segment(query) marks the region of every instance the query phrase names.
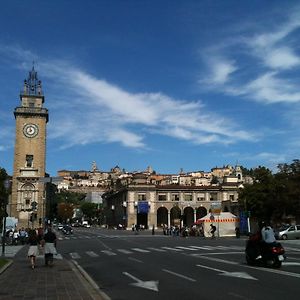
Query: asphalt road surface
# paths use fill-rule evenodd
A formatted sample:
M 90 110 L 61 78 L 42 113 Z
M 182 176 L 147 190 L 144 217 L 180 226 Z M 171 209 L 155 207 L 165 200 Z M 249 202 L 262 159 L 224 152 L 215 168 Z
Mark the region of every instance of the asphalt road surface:
M 300 240 L 288 241 L 283 242 L 288 257 L 280 269 L 275 269 L 259 267 L 251 267 L 246 264 L 244 254 L 245 238 L 218 238 L 214 240 L 195 237 L 188 238 L 165 236 L 160 233 L 153 236 L 148 232 L 141 232 L 137 235 L 130 231 L 111 230 L 92 228 L 74 228 L 74 235 L 66 236 L 59 233 L 58 251 L 66 259 L 73 259 L 83 268 L 110 299 L 117 300 L 179 299 L 197 300 L 214 299 L 274 299 L 290 299 L 299 297 L 300 269 Z

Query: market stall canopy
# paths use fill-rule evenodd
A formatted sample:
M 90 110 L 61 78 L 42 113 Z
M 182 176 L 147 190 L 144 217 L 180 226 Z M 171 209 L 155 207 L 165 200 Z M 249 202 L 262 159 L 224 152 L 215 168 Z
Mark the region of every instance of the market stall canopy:
M 210 225 L 211 224 L 215 224 L 217 228 L 217 236 L 234 236 L 235 234 L 235 228 L 240 225 L 239 224 L 239 218 L 233 214 L 229 212 L 222 212 L 218 215 L 214 215 L 210 213 L 203 217 L 197 220 L 194 224 L 198 225 L 203 223 L 205 235 L 209 237 Z

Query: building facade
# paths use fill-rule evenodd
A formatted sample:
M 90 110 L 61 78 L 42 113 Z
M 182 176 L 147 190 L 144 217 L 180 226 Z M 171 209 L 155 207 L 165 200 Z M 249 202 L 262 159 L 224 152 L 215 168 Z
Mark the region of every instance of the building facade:
M 238 215 L 238 186 L 240 183 L 236 180 L 233 182 L 225 180 L 221 185 L 197 186 L 171 185 L 133 184 L 121 190 L 105 195 L 104 200 L 104 213 L 106 217 L 106 223 L 113 227 L 121 224 L 127 228 L 131 228 L 133 224 L 139 224 L 146 228 L 157 228 L 166 225 L 169 227 L 174 225 L 185 226 L 190 226 L 198 219 L 208 214 L 211 210 L 212 206 L 218 205 L 225 212 L 231 212 Z
M 48 110 L 43 107 L 44 99 L 41 82 L 37 77 L 37 73 L 33 67 L 29 74 L 28 78 L 24 82 L 24 86 L 20 96 L 21 105 L 15 108 L 14 113 L 16 124 L 15 146 L 12 189 L 12 196 L 9 205 L 9 215 L 18 219 L 19 225 L 24 227 L 35 226 L 43 220 L 46 214 L 45 195 L 45 184 L 42 180 L 45 176 L 46 140 L 46 125 L 48 121 Z

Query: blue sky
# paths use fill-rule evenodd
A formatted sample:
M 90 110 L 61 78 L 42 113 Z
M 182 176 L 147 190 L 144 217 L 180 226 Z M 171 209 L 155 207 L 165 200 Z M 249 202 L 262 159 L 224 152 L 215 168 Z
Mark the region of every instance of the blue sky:
M 47 172 L 54 177 L 59 169 L 89 170 L 95 160 L 100 170 L 107 171 L 116 165 L 128 171 L 143 171 L 150 165 L 159 173 L 178 173 L 181 168 L 185 171 L 209 170 L 213 167 L 239 163 L 248 169 L 263 165 L 273 169 L 279 163 L 289 162 L 299 158 L 300 79 L 300 6 L 298 1 L 230 1 L 171 1 L 147 0 L 125 1 L 59 0 L 46 1 L 29 0 L 25 1 L 2 1 L 0 15 L 0 165 L 12 175 L 15 131 L 14 108 L 20 105 L 19 95 L 23 82 L 32 66 L 33 60 L 39 77 L 42 81 L 45 98 L 45 107 L 49 109 L 49 122 L 47 126 Z

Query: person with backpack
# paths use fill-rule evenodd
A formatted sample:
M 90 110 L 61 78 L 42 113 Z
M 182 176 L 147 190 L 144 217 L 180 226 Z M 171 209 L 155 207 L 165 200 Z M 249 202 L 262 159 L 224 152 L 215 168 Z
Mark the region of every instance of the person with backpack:
M 216 226 L 212 224 L 210 224 L 211 229 L 210 230 L 212 240 L 213 239 L 215 238 Z

